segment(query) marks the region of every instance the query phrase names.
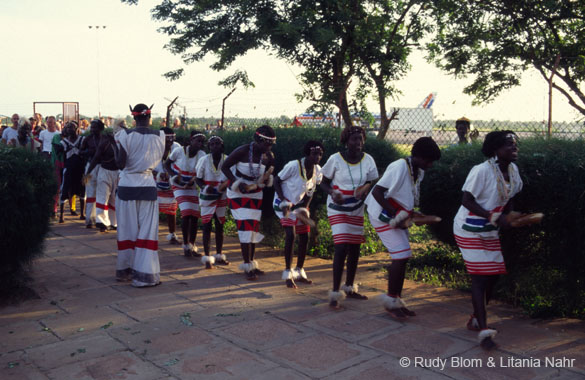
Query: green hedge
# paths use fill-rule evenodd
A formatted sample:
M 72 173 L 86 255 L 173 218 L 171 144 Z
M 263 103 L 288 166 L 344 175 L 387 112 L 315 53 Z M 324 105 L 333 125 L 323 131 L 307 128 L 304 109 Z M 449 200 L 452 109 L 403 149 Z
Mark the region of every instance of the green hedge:
M 6 301 L 7 298 L 14 298 L 25 285 L 27 277 L 26 271 L 33 258 L 42 253 L 42 244 L 49 227 L 49 222 L 53 208 L 53 197 L 56 192 L 56 185 L 52 165 L 37 154 L 18 148 L 8 148 L 3 145 L 0 149 L 0 203 L 2 207 L 3 217 L 0 221 L 0 298 Z
M 524 139 L 520 141 L 518 165 L 524 184 L 523 190 L 518 196 L 515 209 L 525 212 L 544 212 L 545 218 L 541 225 L 502 231 L 502 248 L 509 274 L 503 277 L 499 283 L 499 295 L 522 306 L 534 317 L 556 316 L 568 316 L 585 317 L 585 224 L 585 142 L 553 139 Z M 441 160 L 425 175 L 421 191 L 421 208 L 423 212 L 440 216 L 445 220 L 432 228 L 439 240 L 453 244 L 452 221 L 461 203 L 461 188 L 470 169 L 484 160 L 480 151 L 481 145 L 450 147 L 444 150 Z

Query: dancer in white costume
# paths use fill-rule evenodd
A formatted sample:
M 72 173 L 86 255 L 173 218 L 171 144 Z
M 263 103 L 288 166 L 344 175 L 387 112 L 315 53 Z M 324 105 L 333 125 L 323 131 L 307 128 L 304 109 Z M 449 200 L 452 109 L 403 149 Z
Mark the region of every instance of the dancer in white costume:
M 108 228 L 112 230 L 117 230 L 117 225 L 116 210 L 115 206 L 116 190 L 118 185 L 119 171 L 115 161 L 114 149 L 113 145 L 117 143 L 110 138 L 101 139 L 95 154 L 86 170 L 86 178 L 98 164 L 99 165 L 96 195 L 96 226 L 102 232 L 106 232 Z
M 181 145 L 175 141 L 175 133 L 171 128 L 166 127 L 159 129 L 165 132 L 165 149 L 162 160 L 153 171 L 157 185 L 157 189 L 159 212 L 165 214 L 169 231 L 166 239 L 171 244 L 176 245 L 180 244 L 175 233 L 176 229 L 176 216 L 177 204 L 170 182 L 170 178 L 164 167 L 164 163 L 168 158 L 171 152 L 178 147 L 180 149 Z
M 263 186 L 271 186 L 270 179 L 265 176 L 267 170 L 273 166 L 274 158 L 270 150 L 276 139 L 274 130 L 269 125 L 264 125 L 255 130 L 254 141 L 249 144 L 243 145 L 235 149 L 226 159 L 221 170 L 230 181 L 230 186 L 227 193 L 229 206 L 237 225 L 239 238 L 244 262 L 239 267 L 245 272 L 247 280 L 256 280 L 258 275 L 265 274 L 258 267 L 258 263 L 254 260 L 255 244 L 263 240 L 263 235 L 259 233 L 259 225 L 262 212 Z
M 208 147 L 211 152 L 198 162 L 196 170 L 196 181 L 201 190 L 199 195 L 199 199 L 201 212 L 201 218 L 203 226 L 203 244 L 205 255 L 201 257 L 206 269 L 212 269 L 214 264 L 228 265 L 229 263 L 226 257 L 222 252 L 223 246 L 223 226 L 225 222 L 225 216 L 227 204 L 227 200 L 226 189 L 223 185 L 227 183 L 227 179 L 221 170 L 225 157 L 223 140 L 218 136 L 211 136 L 208 141 Z M 212 225 L 212 221 L 215 221 L 215 229 L 216 255 L 210 256 L 210 245 Z
M 496 346 L 492 339 L 496 334 L 496 330 L 488 327 L 486 305 L 491 298 L 494 286 L 500 274 L 505 274 L 506 270 L 497 229 L 510 227 L 506 215 L 513 210 L 513 197 L 521 191 L 523 184 L 517 167 L 514 163 L 518 156 L 517 136 L 511 131 L 495 131 L 487 134 L 482 147 L 482 152 L 488 159 L 484 163 L 474 166 L 470 172 L 462 189 L 463 193 L 462 205 L 456 215 L 453 228 L 456 242 L 461 252 L 472 281 L 472 303 L 474 311 L 467 325 L 470 330 L 479 331 L 478 338 L 482 347 L 490 350 Z
M 412 253 L 408 237 L 408 220 L 415 213 L 413 209 L 419 205 L 420 186 L 425 170 L 430 168 L 441 156 L 440 149 L 431 137 L 421 137 L 414 143 L 410 157 L 397 160 L 390 164 L 365 201 L 370 221 L 375 230 L 389 252 L 392 262 L 388 269 L 388 292 L 383 297 L 384 306 L 391 316 L 397 319 L 404 320 L 408 316 L 412 317 L 417 314 L 408 309 L 401 297 L 404 283 L 406 265 Z
M 296 216 L 303 212 L 305 217 L 310 217 L 308 208 L 315 190 L 322 180 L 321 168 L 318 164 L 323 156 L 324 150 L 322 143 L 311 139 L 304 146 L 304 158 L 288 162 L 274 179 L 275 194 L 273 204 L 273 208 L 285 231 L 285 245 L 284 249 L 285 267 L 282 278 L 288 288 L 297 288 L 295 281 L 309 284 L 313 283 L 308 278 L 303 267 L 307 250 L 308 240 L 308 235 L 310 231 L 310 226 L 304 223 Z M 291 269 L 294 242 L 295 234 L 299 236 L 298 251 L 297 268 Z
M 131 110 L 136 122 L 136 128 L 119 132 L 116 136 L 117 144 L 113 145 L 117 166 L 121 170 L 116 202 L 117 209 L 118 229 L 117 233 L 118 255 L 116 274 L 118 280 L 132 279 L 132 285 L 136 287 L 154 286 L 160 284 L 160 266 L 158 254 L 158 210 L 156 186 L 152 171 L 161 160 L 164 151 L 165 141 L 165 132 L 149 129 L 150 115 L 150 108 L 144 104 L 138 104 Z M 110 140 L 114 141 L 114 136 L 108 136 Z
M 87 228 L 92 228 L 96 220 L 96 204 L 97 180 L 99 172 L 99 166 L 95 166 L 90 173 L 87 170 L 91 161 L 95 155 L 101 139 L 101 134 L 105 128 L 104 122 L 96 119 L 91 121 L 90 126 L 90 134 L 83 140 L 81 147 L 81 153 L 87 160 L 86 173 L 83 179 L 85 186 L 85 219 Z
M 198 193 L 198 189 L 196 183 L 196 167 L 198 162 L 205 157 L 205 152 L 202 150 L 205 143 L 205 135 L 198 131 L 192 130 L 190 136 L 189 145 L 184 147 L 174 149 L 170 154 L 164 165 L 167 172 L 171 178 L 171 186 L 181 212 L 184 256 L 189 257 L 201 257 L 195 244 L 197 233 L 198 218 L 200 217 L 200 211 Z
M 358 293 L 358 286 L 354 282 L 358 263 L 361 244 L 364 240 L 363 232 L 364 202 L 368 191 L 360 192 L 366 184 L 370 187 L 371 181 L 378 179 L 378 173 L 376 165 L 372 157 L 362 151 L 366 136 L 363 128 L 354 126 L 343 129 L 341 136 L 341 143 L 347 147 L 346 151 L 332 154 L 322 169 L 323 179 L 320 187 L 329 195 L 327 199 L 327 212 L 332 231 L 335 247 L 333 266 L 333 288 L 329 295 L 331 308 L 339 310 L 341 300 L 346 297 L 362 300 L 366 300 L 367 296 Z M 339 289 L 347 256 L 347 271 L 345 284 Z

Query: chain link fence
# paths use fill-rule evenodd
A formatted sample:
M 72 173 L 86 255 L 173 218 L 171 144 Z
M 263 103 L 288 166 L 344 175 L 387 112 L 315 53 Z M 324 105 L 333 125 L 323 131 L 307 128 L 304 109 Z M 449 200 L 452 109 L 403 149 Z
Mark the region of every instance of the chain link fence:
M 457 120 L 439 120 L 434 118 L 430 110 L 421 108 L 414 108 L 410 109 L 402 109 L 395 120 L 391 121 L 385 138 L 396 144 L 412 145 L 419 137 L 430 136 L 441 146 L 446 146 L 459 143 L 462 139 L 458 136 L 456 128 Z M 254 129 L 264 124 L 274 127 L 292 128 L 297 127 L 326 128 L 340 128 L 343 124 L 336 115 L 315 116 L 306 114 L 296 117 L 260 118 L 237 118 L 231 117 L 224 119 L 225 129 Z M 549 135 L 548 123 L 533 121 L 526 122 L 493 120 L 469 120 L 469 128 L 465 134 L 466 141 L 478 140 L 482 141 L 486 134 L 495 130 L 513 130 L 521 138 L 540 136 L 545 137 Z M 550 129 L 550 137 L 575 140 L 585 138 L 585 122 L 580 120 L 575 122 L 553 122 Z M 208 117 L 210 118 L 187 118 L 187 128 L 206 131 L 210 133 L 218 128 L 221 122 L 218 118 Z M 379 120 L 375 119 L 368 121 L 355 117 L 354 124 L 364 126 L 370 135 L 377 136 L 379 129 Z

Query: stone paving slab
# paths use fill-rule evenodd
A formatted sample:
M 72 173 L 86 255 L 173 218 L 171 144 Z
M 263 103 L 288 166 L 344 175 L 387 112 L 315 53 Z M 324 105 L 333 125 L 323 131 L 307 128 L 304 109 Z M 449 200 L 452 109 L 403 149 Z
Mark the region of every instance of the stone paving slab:
M 370 358 L 379 356 L 380 354 L 365 347 L 343 341 L 343 340 L 323 334 L 317 334 L 293 343 L 283 345 L 264 353 L 276 361 L 286 364 L 310 377 L 320 378 L 357 364 Z
M 278 364 L 266 359 L 264 355 L 260 355 L 241 348 L 229 342 L 215 342 L 210 344 L 195 346 L 190 347 L 184 351 L 176 352 L 169 356 L 165 363 L 171 363 L 176 360 L 176 364 L 168 366 L 168 370 L 174 375 L 182 379 L 250 379 L 255 378 L 256 374 L 269 371 L 278 367 Z
M 215 332 L 229 341 L 234 342 L 238 345 L 249 349 L 253 351 L 262 351 L 294 342 L 314 334 L 311 330 L 299 325 L 295 326 L 274 318 L 267 318 L 259 320 L 245 321 L 215 330 Z
M 137 380 L 155 380 L 160 378 L 166 374 L 164 370 L 155 366 L 148 362 L 142 360 L 131 352 L 122 352 L 67 365 L 57 368 L 48 372 L 48 377 L 55 379 L 100 380 L 118 379 Z
M 351 310 L 346 310 L 333 313 L 328 313 L 318 317 L 310 319 L 304 322 L 303 325 L 312 327 L 317 330 L 350 342 L 357 342 L 373 336 L 379 336 L 384 334 L 401 328 L 402 325 L 387 318 L 382 318 Z
M 57 336 L 47 329 L 40 323 L 34 320 L 23 320 L 22 321 L 3 324 L 0 327 L 0 349 L 3 352 L 10 352 L 36 346 L 40 346 L 56 342 L 60 340 Z
M 117 352 L 123 351 L 127 348 L 106 334 L 104 330 L 93 334 L 87 333 L 82 333 L 70 339 L 47 345 L 39 346 L 31 349 L 27 349 L 28 359 L 36 365 L 40 370 L 49 370 L 73 363 L 101 357 Z
M 431 371 L 425 368 L 412 366 L 407 368 L 399 366 L 399 359 L 392 357 L 385 356 L 373 359 L 334 374 L 325 378 L 327 380 L 345 379 L 350 380 L 379 379 L 410 380 L 436 380 L 449 379 L 445 375 Z
M 237 238 L 226 237 L 225 251 L 232 265 L 205 270 L 199 258 L 184 258 L 181 246 L 170 245 L 165 240 L 167 232 L 162 225 L 159 236 L 162 286 L 138 289 L 115 280 L 116 245 L 115 234 L 84 228 L 83 222 L 71 217 L 63 224 L 54 224 L 45 245 L 45 255 L 36 261 L 32 273 L 35 289 L 41 297 L 0 309 L 0 379 L 156 379 L 348 379 L 380 378 L 405 379 L 543 379 L 547 378 L 580 379 L 585 377 L 585 321 L 561 319 L 543 321 L 526 318 L 519 309 L 496 302 L 488 305 L 489 323 L 499 330 L 497 351 L 485 352 L 477 346 L 476 333 L 464 328 L 471 310 L 470 295 L 459 291 L 406 281 L 403 295 L 406 302 L 418 315 L 402 323 L 390 318 L 377 298 L 387 286 L 383 267 L 390 262 L 384 253 L 361 258 L 356 280 L 361 292 L 371 298 L 366 301 L 346 299 L 340 312 L 329 310 L 327 298 L 332 279 L 330 260 L 308 257 L 304 268 L 314 284 L 299 284 L 297 289 L 286 288 L 281 276 L 284 265 L 282 253 L 263 246 L 257 246 L 256 258 L 266 273 L 256 281 L 248 281 L 238 267 L 242 261 Z M 560 365 L 535 368 L 529 364 L 536 359 L 544 363 L 547 358 L 560 360 Z M 508 366 L 508 360 L 525 362 L 521 367 Z M 486 365 L 491 357 L 498 364 L 493 368 Z M 440 359 L 451 364 L 439 368 Z M 458 360 L 471 365 L 452 365 Z M 570 365 L 562 359 L 574 360 Z M 477 359 L 484 365 L 477 368 Z
M 0 378 L 3 380 L 48 380 L 48 378 L 38 369 L 36 365 L 30 362 L 27 355 L 24 351 L 17 351 L 7 354 L 0 355 Z
M 41 323 L 62 339 L 74 336 L 78 334 L 80 330 L 84 332 L 92 332 L 106 329 L 112 326 L 125 326 L 134 324 L 136 321 L 128 316 L 108 306 L 95 306 L 95 307 L 78 310 L 67 314 L 63 314 L 42 319 Z

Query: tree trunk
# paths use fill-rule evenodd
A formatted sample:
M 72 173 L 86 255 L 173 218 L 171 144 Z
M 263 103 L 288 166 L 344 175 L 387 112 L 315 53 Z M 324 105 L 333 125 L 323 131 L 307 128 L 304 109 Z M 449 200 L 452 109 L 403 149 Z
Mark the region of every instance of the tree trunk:
M 339 110 L 342 116 L 344 123 L 346 127 L 350 127 L 353 125 L 352 122 L 351 115 L 349 109 L 349 107 L 346 96 L 345 91 L 340 95 L 340 101 L 338 105 Z
M 387 115 L 385 100 L 384 94 L 378 89 L 379 102 L 380 110 L 380 127 L 377 135 L 377 139 L 384 140 L 386 136 L 388 128 L 389 128 L 390 120 Z

